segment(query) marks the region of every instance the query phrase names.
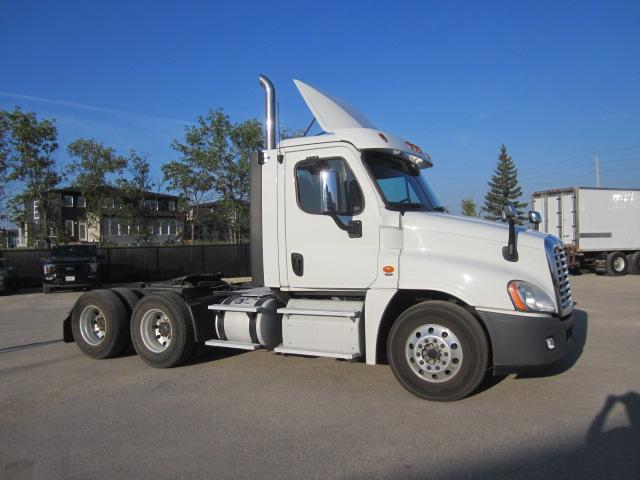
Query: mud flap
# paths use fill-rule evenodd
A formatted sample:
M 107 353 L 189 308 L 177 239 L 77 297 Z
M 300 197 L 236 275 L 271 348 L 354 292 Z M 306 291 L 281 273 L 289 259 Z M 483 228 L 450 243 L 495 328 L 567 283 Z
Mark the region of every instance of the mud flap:
M 71 343 L 75 341 L 73 335 L 71 325 L 71 311 L 63 321 L 63 341 L 66 343 Z

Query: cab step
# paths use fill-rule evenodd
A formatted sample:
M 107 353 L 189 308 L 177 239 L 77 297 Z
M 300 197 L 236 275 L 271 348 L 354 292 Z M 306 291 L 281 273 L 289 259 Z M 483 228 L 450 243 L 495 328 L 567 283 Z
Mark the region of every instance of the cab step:
M 205 345 L 210 346 L 239 349 L 252 351 L 261 348 L 261 345 L 257 343 L 246 343 L 215 339 L 211 339 L 206 341 L 205 340 Z
M 324 351 L 304 350 L 302 349 L 288 348 L 280 346 L 275 348 L 274 352 L 282 354 L 289 354 L 306 356 L 338 358 L 348 360 L 353 360 L 361 355 L 357 353 L 332 352 Z

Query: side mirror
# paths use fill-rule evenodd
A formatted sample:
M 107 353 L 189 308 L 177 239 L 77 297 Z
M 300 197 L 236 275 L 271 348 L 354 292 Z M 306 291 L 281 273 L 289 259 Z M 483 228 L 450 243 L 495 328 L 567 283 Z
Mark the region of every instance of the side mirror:
M 542 219 L 541 214 L 540 212 L 536 211 L 529 211 L 529 222 L 533 225 L 535 230 L 539 230 L 539 223 L 540 225 Z
M 338 191 L 338 180 L 336 171 L 331 169 L 324 169 L 320 171 L 321 194 L 321 213 L 324 215 L 333 215 L 337 213 L 338 209 L 337 205 Z

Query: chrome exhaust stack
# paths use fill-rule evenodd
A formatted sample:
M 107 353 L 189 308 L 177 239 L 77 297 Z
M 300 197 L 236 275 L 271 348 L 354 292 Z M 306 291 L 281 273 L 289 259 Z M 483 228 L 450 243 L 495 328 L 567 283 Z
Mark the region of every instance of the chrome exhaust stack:
M 259 75 L 259 82 L 265 92 L 265 119 L 264 123 L 265 135 L 265 145 L 267 150 L 273 150 L 276 146 L 276 114 L 275 89 L 269 78 L 263 75 Z

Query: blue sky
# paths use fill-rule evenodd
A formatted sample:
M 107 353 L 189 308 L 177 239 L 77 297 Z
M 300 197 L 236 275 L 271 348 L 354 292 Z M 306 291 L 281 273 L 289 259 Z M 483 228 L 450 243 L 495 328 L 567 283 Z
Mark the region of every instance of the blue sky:
M 506 144 L 517 165 L 527 201 L 534 190 L 575 185 L 595 185 L 593 154 L 599 151 L 602 187 L 640 187 L 640 2 L 584 1 L 484 2 L 167 2 L 16 2 L 0 1 L 0 109 L 17 105 L 57 121 L 62 146 L 79 137 L 94 137 L 124 153 L 131 148 L 149 154 L 157 177 L 160 163 L 177 158 L 169 145 L 195 117 L 210 108 L 221 107 L 237 121 L 252 117 L 262 119 L 263 99 L 256 75 L 266 73 L 275 83 L 280 106 L 280 124 L 303 129 L 312 118 L 291 80 L 296 77 L 348 101 L 370 118 L 377 127 L 403 136 L 430 153 L 436 166 L 431 173 L 433 186 L 444 202 L 457 212 L 461 198 L 471 196 L 481 204 L 501 142 Z M 61 149 L 58 160 L 67 162 L 66 153 Z

